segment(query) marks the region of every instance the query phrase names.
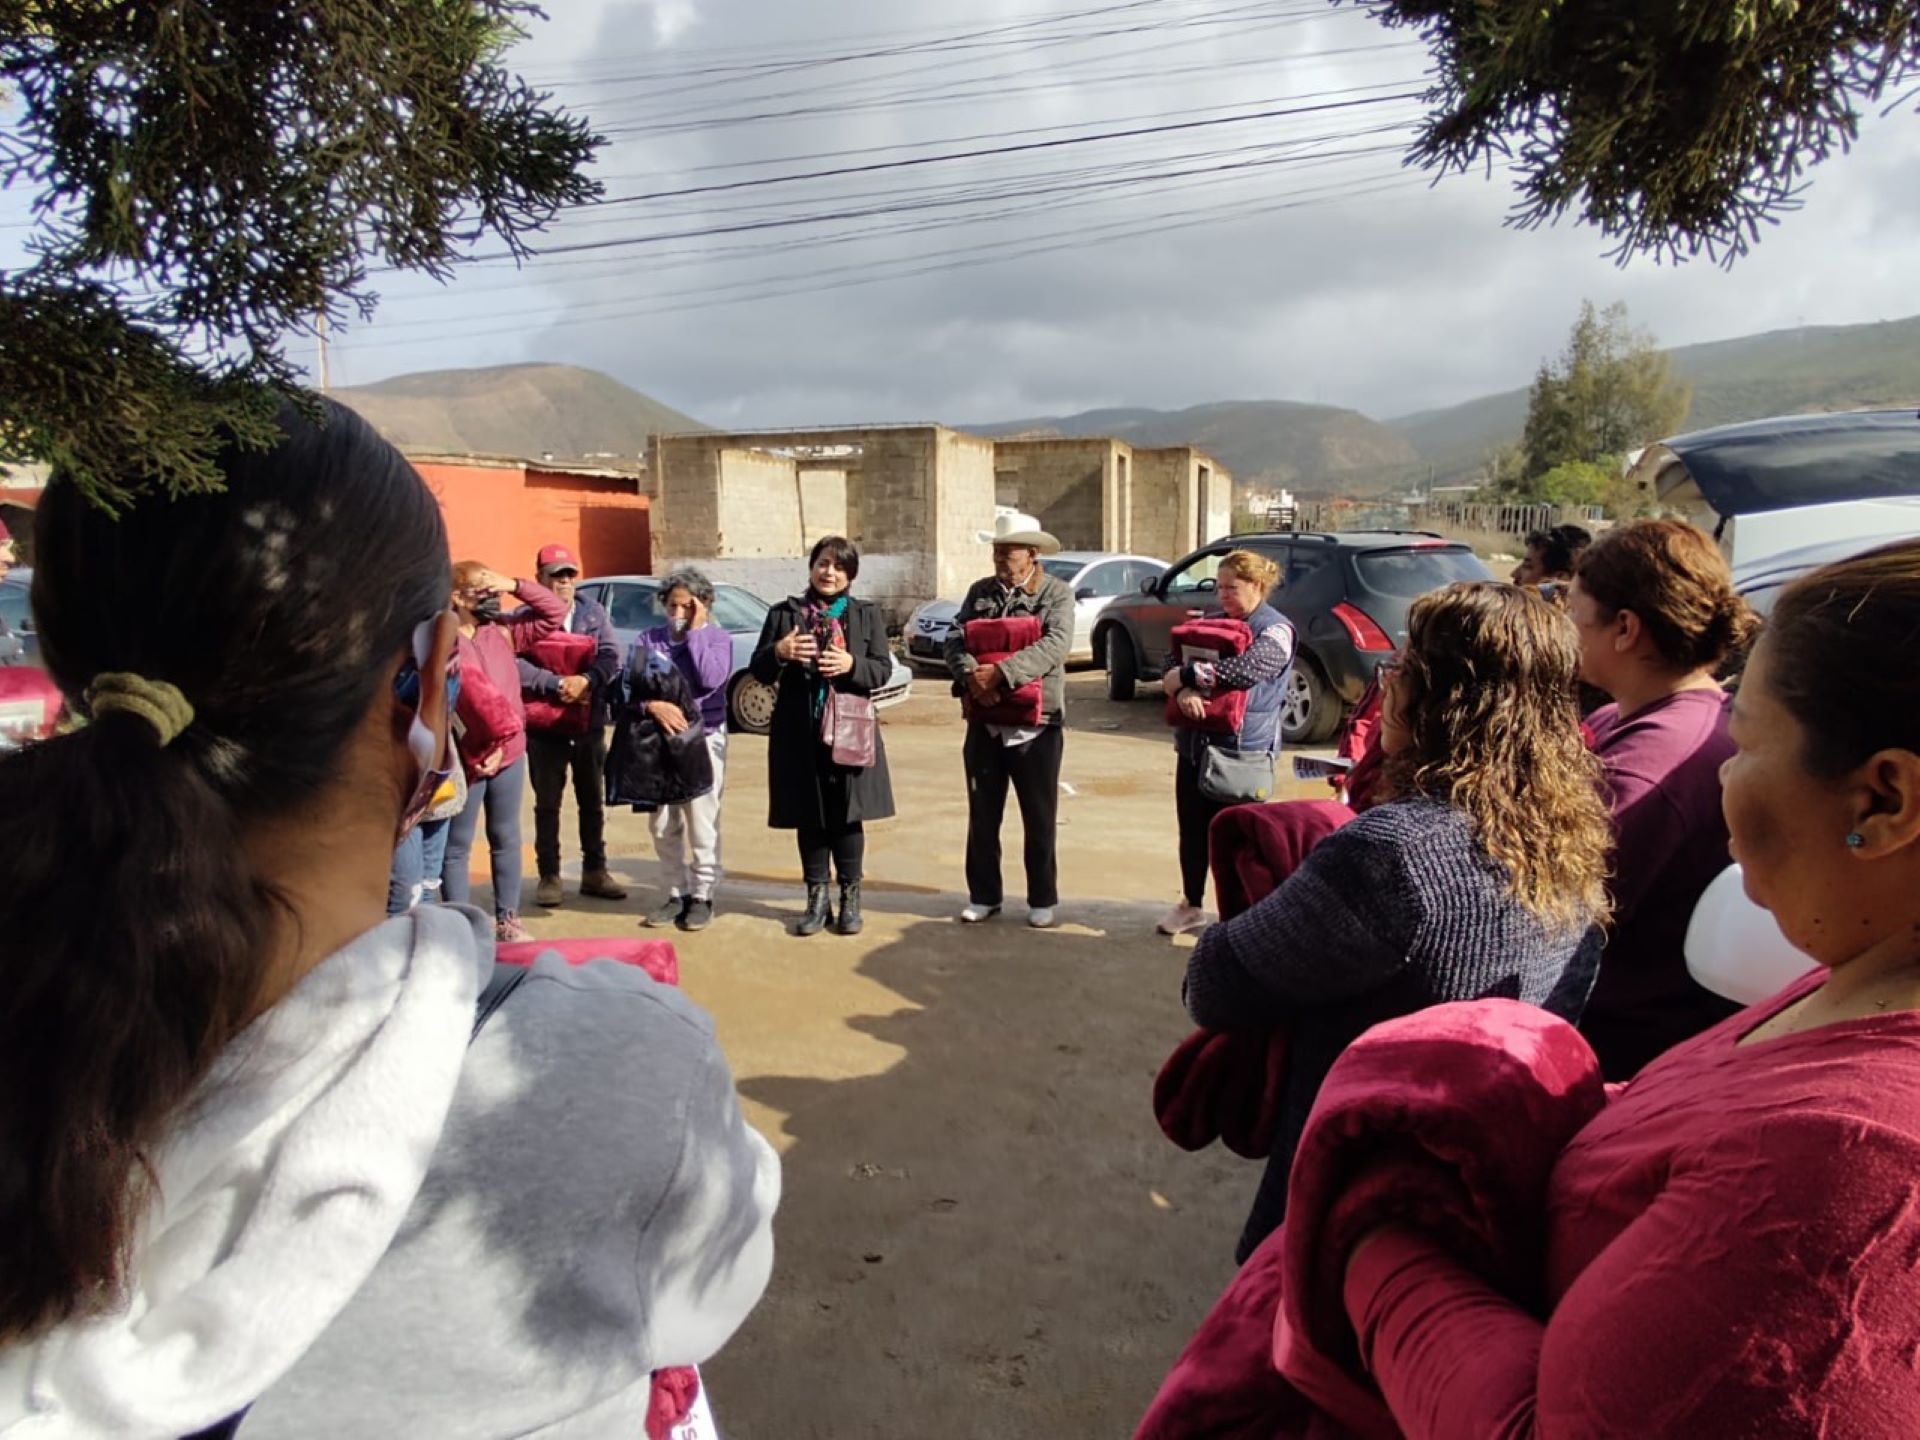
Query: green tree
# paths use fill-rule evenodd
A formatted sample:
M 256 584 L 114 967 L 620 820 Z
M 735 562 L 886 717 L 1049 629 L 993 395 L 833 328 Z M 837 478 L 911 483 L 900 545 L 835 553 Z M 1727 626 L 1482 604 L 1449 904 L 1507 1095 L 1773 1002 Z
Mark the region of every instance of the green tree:
M 1673 379 L 1669 362 L 1649 334 L 1630 325 L 1625 306 L 1617 303 L 1600 312 L 1584 301 L 1565 350 L 1555 364 L 1543 364 L 1534 381 L 1522 443 L 1524 483 L 1533 487 L 1547 472 L 1572 463 L 1602 463 L 1679 429 L 1691 405 L 1691 386 Z
M 178 496 L 218 485 L 212 462 L 225 435 L 256 446 L 271 443 L 273 413 L 287 396 L 310 402 L 280 346 L 288 335 L 375 308 L 369 277 L 381 268 L 446 276 L 463 251 L 490 234 L 518 256 L 559 208 L 596 198 L 600 187 L 581 173 L 601 140 L 502 66 L 502 55 L 536 7 L 504 0 L 0 0 L 0 83 L 11 111 L 0 134 L 0 184 L 34 195 L 36 225 L 27 265 L 0 273 L 0 463 L 32 457 L 57 463 L 108 509 L 132 500 L 136 473 Z
M 1513 221 L 1530 227 L 1573 212 L 1618 242 L 1618 254 L 1710 255 L 1729 262 L 1749 249 L 1763 225 L 1794 206 L 1806 170 L 1856 138 L 1860 111 L 1886 99 L 1920 71 L 1920 29 L 1911 0 L 1669 0 L 1360 0 L 1384 24 L 1418 30 L 1433 55 L 1437 76 L 1413 158 L 1432 170 L 1513 167 L 1520 196 Z

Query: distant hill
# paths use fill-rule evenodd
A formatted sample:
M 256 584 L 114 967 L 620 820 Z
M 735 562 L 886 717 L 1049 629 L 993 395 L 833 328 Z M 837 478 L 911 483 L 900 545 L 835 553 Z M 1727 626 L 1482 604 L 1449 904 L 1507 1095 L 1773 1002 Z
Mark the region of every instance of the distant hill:
M 487 368 L 410 373 L 365 386 L 337 389 L 333 396 L 363 415 L 392 442 L 406 449 L 535 457 L 550 453 L 558 457 L 616 455 L 630 460 L 644 454 L 651 433 L 699 431 L 710 428 L 601 372 L 562 364 L 522 364 Z
M 1171 412 L 1132 408 L 1094 410 L 1075 415 L 959 427 L 972 433 L 993 436 L 1024 435 L 1078 437 L 1110 436 L 1140 447 L 1194 445 L 1210 453 L 1228 469 L 1242 488 L 1255 484 L 1282 484 L 1304 493 L 1346 490 L 1354 473 L 1370 475 L 1384 469 L 1414 467 L 1420 458 L 1407 438 L 1353 410 L 1291 402 L 1220 402 Z
M 1685 423 L 1690 430 L 1796 412 L 1920 404 L 1920 316 L 1856 326 L 1804 327 L 1673 349 L 1670 354 L 1676 376 L 1694 383 L 1693 407 Z M 1385 422 L 1417 451 L 1417 477 L 1444 483 L 1470 475 L 1497 446 L 1517 441 L 1524 427 L 1528 391 L 1523 388 Z M 1355 479 L 1358 491 L 1390 488 L 1411 478 L 1405 469 L 1386 468 Z

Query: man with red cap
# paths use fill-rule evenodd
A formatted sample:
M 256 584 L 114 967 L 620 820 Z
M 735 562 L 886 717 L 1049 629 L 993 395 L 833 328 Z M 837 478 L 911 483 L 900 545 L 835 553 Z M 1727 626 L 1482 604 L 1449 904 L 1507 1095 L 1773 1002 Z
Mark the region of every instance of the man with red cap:
M 590 636 L 597 642 L 592 660 L 584 674 L 564 676 L 547 671 L 523 654 L 518 661 L 524 696 L 566 706 L 590 706 L 589 724 L 579 733 L 530 724 L 527 732 L 529 775 L 535 799 L 535 848 L 539 876 L 535 896 L 537 903 L 550 907 L 562 904 L 564 892 L 560 876 L 560 822 L 563 797 L 571 771 L 583 854 L 581 895 L 623 901 L 628 893 L 608 872 L 604 835 L 605 823 L 604 776 L 609 692 L 619 676 L 621 657 L 609 617 L 601 604 L 575 595 L 581 568 L 573 552 L 562 544 L 549 544 L 538 551 L 535 577 L 569 607 L 563 627 L 567 632 Z

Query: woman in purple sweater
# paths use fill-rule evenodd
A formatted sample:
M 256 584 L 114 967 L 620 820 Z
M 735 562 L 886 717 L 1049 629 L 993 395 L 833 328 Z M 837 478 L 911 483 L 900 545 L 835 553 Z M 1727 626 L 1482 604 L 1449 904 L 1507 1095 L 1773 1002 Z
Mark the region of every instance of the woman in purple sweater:
M 652 836 L 668 887 L 667 895 L 644 919 L 646 926 L 676 925 L 684 931 L 705 930 L 713 918 L 715 889 L 722 874 L 720 827 L 727 746 L 727 690 L 733 667 L 732 636 L 712 621 L 714 586 L 700 570 L 689 567 L 668 575 L 660 587 L 666 623 L 648 630 L 635 641 L 635 649 L 648 648 L 664 652 L 689 683 L 700 712 L 696 717 L 685 716 L 671 702 L 653 701 L 645 707 L 666 735 L 680 734 L 696 718 L 703 727 L 715 781 L 710 791 L 687 802 L 662 806 L 651 817 Z M 633 673 L 634 657 L 630 655 L 625 673 Z
M 1620 527 L 1599 538 L 1581 557 L 1568 609 L 1581 637 L 1581 677 L 1613 698 L 1588 719 L 1604 770 L 1614 829 L 1611 893 L 1613 921 L 1597 984 L 1581 1025 L 1611 1081 L 1627 1080 L 1652 1058 L 1723 1019 L 1738 1008 L 1703 989 L 1688 976 L 1682 947 L 1693 908 L 1707 885 L 1729 864 L 1728 831 L 1721 809 L 1720 769 L 1735 751 L 1728 730 L 1729 698 L 1714 678 L 1729 656 L 1749 642 L 1757 622 L 1733 588 L 1729 567 L 1710 536 L 1681 520 L 1648 520 Z

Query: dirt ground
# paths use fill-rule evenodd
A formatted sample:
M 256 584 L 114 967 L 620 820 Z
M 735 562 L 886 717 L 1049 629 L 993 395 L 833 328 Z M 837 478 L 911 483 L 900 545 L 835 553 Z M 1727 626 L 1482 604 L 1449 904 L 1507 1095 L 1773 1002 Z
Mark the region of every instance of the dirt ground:
M 1024 924 L 1016 810 L 1008 804 L 1008 912 L 985 927 L 960 927 L 965 811 L 957 708 L 938 679 L 920 679 L 914 698 L 883 717 L 900 817 L 870 827 L 865 934 L 794 939 L 784 929 L 801 907 L 792 834 L 765 828 L 765 741 L 733 738 L 724 806 L 725 879 L 713 928 L 678 941 L 686 991 L 714 1015 L 750 1120 L 783 1154 L 776 1274 L 764 1302 L 706 1372 L 721 1424 L 733 1440 L 887 1437 L 1112 1437 L 1129 1435 L 1167 1367 L 1224 1284 L 1258 1168 L 1219 1149 L 1185 1155 L 1160 1136 L 1149 1107 L 1153 1075 L 1187 1028 L 1178 995 L 1186 950 L 1151 931 L 1176 889 L 1171 747 L 1154 701 L 1112 705 L 1092 672 L 1072 675 L 1060 821 L 1061 929 L 1035 933 Z M 657 870 L 641 816 L 610 816 L 612 865 L 635 892 L 623 905 L 578 900 L 526 917 L 538 937 L 622 932 L 657 894 Z

